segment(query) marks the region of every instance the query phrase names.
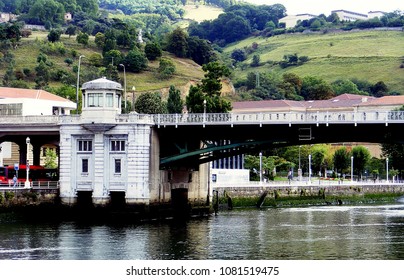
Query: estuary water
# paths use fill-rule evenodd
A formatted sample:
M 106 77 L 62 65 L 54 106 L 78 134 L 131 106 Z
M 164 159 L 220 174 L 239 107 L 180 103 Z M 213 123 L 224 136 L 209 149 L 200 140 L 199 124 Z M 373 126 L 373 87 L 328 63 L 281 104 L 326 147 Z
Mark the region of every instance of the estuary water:
M 350 259 L 377 260 L 404 259 L 404 201 L 393 204 L 374 206 L 329 206 L 296 208 L 238 209 L 220 212 L 215 216 L 179 222 L 173 220 L 135 224 L 120 224 L 65 222 L 49 223 L 45 222 L 35 223 L 21 219 L 11 214 L 0 214 L 0 259 L 7 260 L 183 260 L 226 260 L 237 259 L 260 260 L 264 259 L 281 260 L 346 260 Z

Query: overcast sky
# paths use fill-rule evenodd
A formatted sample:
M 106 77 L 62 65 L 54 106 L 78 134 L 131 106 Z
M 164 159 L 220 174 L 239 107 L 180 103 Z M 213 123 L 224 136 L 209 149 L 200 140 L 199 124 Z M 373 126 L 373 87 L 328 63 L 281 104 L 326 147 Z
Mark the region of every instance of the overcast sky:
M 302 13 L 308 13 L 317 15 L 322 14 L 329 15 L 332 10 L 342 10 L 340 9 L 366 14 L 370 11 L 377 11 L 392 12 L 396 10 L 404 11 L 404 0 L 245 0 L 243 1 L 259 4 L 265 4 L 270 5 L 277 4 L 281 4 L 286 7 L 288 15 L 294 15 Z

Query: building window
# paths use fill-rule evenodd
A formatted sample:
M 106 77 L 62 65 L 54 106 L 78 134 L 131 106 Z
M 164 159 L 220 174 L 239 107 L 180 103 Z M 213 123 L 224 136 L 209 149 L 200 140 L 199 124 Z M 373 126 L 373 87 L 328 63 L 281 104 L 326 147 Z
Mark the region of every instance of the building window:
M 111 140 L 111 151 L 125 151 L 125 141 L 123 140 Z
M 83 152 L 91 152 L 92 150 L 92 141 L 90 140 L 79 140 L 78 143 L 78 151 Z
M 121 159 L 115 159 L 115 172 L 116 174 L 120 174 L 121 172 Z
M 103 94 L 101 93 L 89 93 L 88 96 L 88 106 L 91 107 L 103 107 Z
M 82 173 L 88 173 L 88 159 L 82 159 Z
M 106 107 L 113 107 L 114 105 L 113 93 L 106 93 Z

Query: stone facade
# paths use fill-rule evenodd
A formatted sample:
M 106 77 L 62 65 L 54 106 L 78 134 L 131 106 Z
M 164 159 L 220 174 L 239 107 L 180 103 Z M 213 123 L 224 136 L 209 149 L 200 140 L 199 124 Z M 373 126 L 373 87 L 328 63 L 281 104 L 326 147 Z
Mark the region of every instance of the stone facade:
M 74 205 L 79 202 L 80 196 L 91 197 L 91 201 L 94 205 L 101 206 L 107 205 L 112 202 L 114 196 L 124 197 L 124 201 L 127 206 L 171 204 L 174 192 L 185 196 L 185 204 L 196 205 L 206 204 L 207 197 L 210 191 L 207 187 L 208 164 L 200 166 L 198 170 L 190 170 L 186 167 L 175 170 L 160 170 L 159 140 L 157 130 L 150 116 L 135 114 L 121 115 L 121 103 L 122 89 L 120 84 L 103 78 L 83 84 L 83 107 L 81 116 L 66 116 L 60 127 L 60 197 L 63 204 Z

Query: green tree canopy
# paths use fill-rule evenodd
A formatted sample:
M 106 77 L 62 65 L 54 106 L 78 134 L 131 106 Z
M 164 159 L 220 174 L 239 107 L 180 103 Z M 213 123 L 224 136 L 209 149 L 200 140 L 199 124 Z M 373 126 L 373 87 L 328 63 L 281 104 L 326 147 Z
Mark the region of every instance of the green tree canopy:
M 307 76 L 303 78 L 303 82 L 301 92 L 301 94 L 305 100 L 326 100 L 331 98 L 334 97 L 334 93 L 331 86 L 324 80 L 320 78 L 311 76 Z
M 352 149 L 351 154 L 353 157 L 354 166 L 354 170 L 356 174 L 361 177 L 364 170 L 370 159 L 371 158 L 370 153 L 366 147 L 362 146 L 357 146 Z
M 350 162 L 350 154 L 346 148 L 347 147 L 341 147 L 334 152 L 333 161 L 334 167 L 336 171 L 341 173 L 341 174 L 347 170 L 349 166 Z
M 178 57 L 184 58 L 187 57 L 188 51 L 188 44 L 187 40 L 188 38 L 188 34 L 179 27 L 178 27 L 167 36 L 167 40 L 166 47 L 167 51 L 168 51 L 174 54 Z
M 177 113 L 182 113 L 183 107 L 183 101 L 181 98 L 181 94 L 180 90 L 176 89 L 175 86 L 171 85 L 169 90 L 169 94 L 167 102 L 167 109 L 168 113 L 172 114 Z
M 148 60 L 155 60 L 160 57 L 162 56 L 162 50 L 158 43 L 154 42 L 147 42 L 145 46 L 145 54 Z
M 129 71 L 137 73 L 142 71 L 146 69 L 148 64 L 148 60 L 147 60 L 146 56 L 137 49 L 132 49 L 134 50 L 129 51 L 127 55 L 124 60 L 125 65 L 128 70 Z
M 161 58 L 160 60 L 158 72 L 159 73 L 159 77 L 163 79 L 167 79 L 171 78 L 174 74 L 176 70 L 176 68 L 172 60 L 171 60 L 167 58 Z
M 139 113 L 148 114 L 162 114 L 167 112 L 166 107 L 167 109 L 167 107 L 162 100 L 161 94 L 157 92 L 151 93 L 153 92 L 145 92 L 147 93 L 143 93 L 136 99 L 135 106 L 135 111 Z

